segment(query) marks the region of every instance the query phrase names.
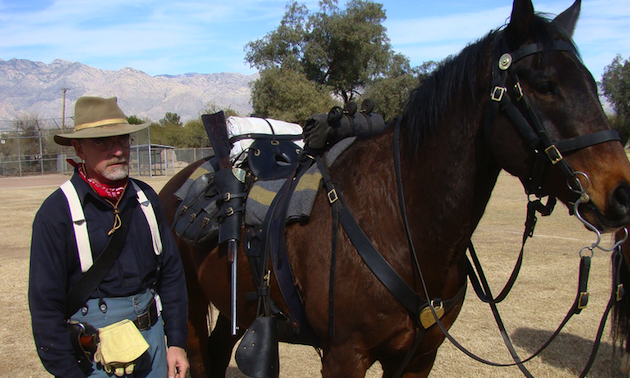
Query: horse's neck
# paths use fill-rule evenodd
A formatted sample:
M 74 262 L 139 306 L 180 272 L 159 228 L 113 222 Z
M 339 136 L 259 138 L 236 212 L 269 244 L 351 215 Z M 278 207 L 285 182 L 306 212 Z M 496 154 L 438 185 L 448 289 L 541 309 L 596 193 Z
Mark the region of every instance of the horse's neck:
M 477 137 L 478 127 L 467 128 L 460 125 L 449 124 L 438 130 L 419 147 L 417 156 L 406 150 L 402 155 L 404 191 L 410 225 L 416 243 L 422 243 L 444 251 L 460 252 L 467 243 L 478 224 L 488 202 L 500 171 L 498 167 L 490 162 L 485 146 L 479 143 L 484 139 Z

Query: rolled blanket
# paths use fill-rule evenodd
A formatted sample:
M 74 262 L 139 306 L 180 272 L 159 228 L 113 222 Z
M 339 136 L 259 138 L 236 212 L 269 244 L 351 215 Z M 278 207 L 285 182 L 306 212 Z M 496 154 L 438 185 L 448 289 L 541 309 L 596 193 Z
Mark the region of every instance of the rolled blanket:
M 251 134 L 266 134 L 289 135 L 301 135 L 303 130 L 299 124 L 291 123 L 279 120 L 258 118 L 254 117 L 239 117 L 231 116 L 226 119 L 229 138 Z M 230 159 L 234 164 L 241 163 L 246 157 L 245 153 L 255 139 L 241 139 L 234 142 L 230 155 Z M 294 141 L 301 149 L 305 146 L 302 139 Z M 273 126 L 273 132 L 271 129 Z

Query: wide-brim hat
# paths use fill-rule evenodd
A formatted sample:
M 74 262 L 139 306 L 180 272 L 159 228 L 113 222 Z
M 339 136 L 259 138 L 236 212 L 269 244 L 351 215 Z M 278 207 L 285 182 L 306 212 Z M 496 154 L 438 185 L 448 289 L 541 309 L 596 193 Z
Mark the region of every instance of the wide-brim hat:
M 75 104 L 75 117 L 74 115 L 75 126 L 73 132 L 54 135 L 54 141 L 58 144 L 70 147 L 72 139 L 100 138 L 130 134 L 144 129 L 148 127 L 151 123 L 135 124 L 129 124 L 125 115 L 122 110 L 118 107 L 116 97 L 106 99 L 98 97 L 85 96 L 79 98 Z

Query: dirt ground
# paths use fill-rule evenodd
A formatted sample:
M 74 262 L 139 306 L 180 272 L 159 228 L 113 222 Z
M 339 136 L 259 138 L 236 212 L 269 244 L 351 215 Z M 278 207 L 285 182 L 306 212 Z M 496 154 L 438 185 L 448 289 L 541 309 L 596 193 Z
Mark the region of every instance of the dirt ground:
M 537 350 L 558 326 L 575 299 L 580 248 L 593 244 L 595 236 L 589 232 L 573 217 L 568 216 L 566 208 L 559 204 L 551 217 L 539 218 L 535 236 L 528 241 L 522 270 L 516 285 L 510 295 L 499 307 L 509 333 L 520 355 L 525 357 Z M 0 316 L 0 377 L 48 377 L 37 356 L 32 338 L 27 300 L 29 252 L 32 220 L 41 202 L 69 177 L 61 175 L 48 175 L 22 178 L 0 178 Z M 476 248 L 495 294 L 502 289 L 513 268 L 519 249 L 525 215 L 526 197 L 518 180 L 503 173 L 499 179 L 486 213 L 473 237 Z M 610 252 L 595 250 L 589 283 L 590 301 L 588 307 L 579 315 L 574 316 L 563 332 L 547 350 L 526 365 L 535 377 L 577 377 L 587 361 L 600 319 L 610 294 Z M 488 306 L 481 303 L 470 286 L 461 314 L 451 331 L 458 342 L 483 358 L 502 363 L 511 363 Z M 446 341 L 440 349 L 431 377 L 516 377 L 522 375 L 516 367 L 491 367 L 472 360 Z M 320 377 L 319 356 L 313 348 L 281 344 L 280 377 Z M 620 355 L 614 355 L 608 326 L 589 377 L 628 377 L 619 371 Z M 164 177 L 142 178 L 158 191 L 168 179 Z M 233 360 L 227 377 L 243 378 Z M 381 371 L 377 363 L 368 373 L 368 377 L 380 377 Z M 610 236 L 604 236 L 606 243 L 610 245 Z

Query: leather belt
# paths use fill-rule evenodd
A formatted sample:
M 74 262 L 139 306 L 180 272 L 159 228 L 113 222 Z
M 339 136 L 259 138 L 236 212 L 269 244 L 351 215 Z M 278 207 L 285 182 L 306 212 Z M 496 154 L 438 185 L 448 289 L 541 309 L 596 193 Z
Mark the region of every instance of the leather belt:
M 147 308 L 147 311 L 132 321 L 140 331 L 146 330 L 150 328 L 155 325 L 158 319 L 157 307 L 156 304 L 155 299 L 152 299 Z

